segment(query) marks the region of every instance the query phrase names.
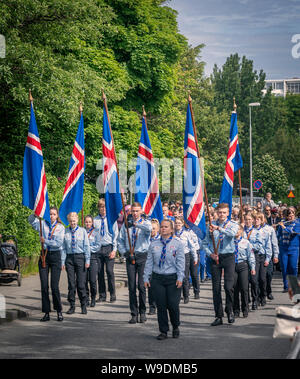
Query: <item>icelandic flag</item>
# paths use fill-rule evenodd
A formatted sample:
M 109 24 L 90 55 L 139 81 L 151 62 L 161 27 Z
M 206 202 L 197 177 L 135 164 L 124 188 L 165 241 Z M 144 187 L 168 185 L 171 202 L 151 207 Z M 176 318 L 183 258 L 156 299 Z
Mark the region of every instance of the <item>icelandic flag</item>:
M 64 224 L 68 226 L 69 222 L 67 216 L 70 212 L 74 212 L 79 213 L 82 208 L 83 201 L 84 183 L 85 158 L 84 143 L 84 126 L 83 115 L 81 114 L 80 121 L 71 157 L 68 176 L 64 191 L 62 202 L 59 211 L 59 215 Z
M 32 102 L 31 104 L 31 112 L 29 128 L 25 150 L 23 164 L 23 176 L 22 199 L 22 204 L 28 208 L 33 210 L 35 215 L 46 220 L 50 225 L 50 210 L 47 187 L 45 171 L 44 167 L 42 150 L 34 112 Z
M 188 104 L 186 122 L 184 146 L 184 169 L 183 192 L 183 213 L 185 221 L 194 232 L 202 239 L 204 239 L 206 232 L 205 216 L 204 207 L 203 192 L 199 159 L 197 149 L 193 128 L 190 104 Z
M 230 133 L 230 140 L 228 153 L 227 158 L 222 186 L 219 201 L 219 203 L 227 203 L 229 206 L 229 219 L 230 219 L 232 208 L 232 197 L 233 191 L 234 173 L 243 167 L 243 163 L 239 148 L 238 137 L 237 112 L 233 112 L 231 116 Z
M 106 112 L 105 105 L 103 108 L 103 138 L 102 142 L 103 162 L 103 173 L 104 189 L 106 210 L 106 214 L 109 232 L 112 234 L 113 232 L 113 225 L 117 220 L 122 209 L 122 201 L 119 181 L 117 169 L 117 164 L 114 146 L 109 124 L 108 116 Z
M 143 211 L 149 218 L 156 218 L 161 222 L 163 218 L 162 206 L 159 193 L 159 187 L 154 162 L 150 140 L 148 134 L 145 117 L 142 118 L 142 128 L 137 160 L 136 171 L 135 201 L 141 203 Z

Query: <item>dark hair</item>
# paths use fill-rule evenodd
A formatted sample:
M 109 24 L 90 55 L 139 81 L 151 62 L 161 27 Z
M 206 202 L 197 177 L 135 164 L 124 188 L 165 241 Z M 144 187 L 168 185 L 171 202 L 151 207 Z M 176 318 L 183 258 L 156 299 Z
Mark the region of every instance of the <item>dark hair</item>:
M 94 219 L 93 216 L 89 215 L 87 215 L 84 217 L 84 221 L 86 221 L 87 218 L 91 218 L 92 219 L 92 223 L 94 223 Z
M 51 210 L 55 210 L 57 214 L 57 221 L 58 223 L 62 223 L 59 216 L 59 211 L 57 207 L 55 206 L 51 206 L 50 208 L 50 212 Z

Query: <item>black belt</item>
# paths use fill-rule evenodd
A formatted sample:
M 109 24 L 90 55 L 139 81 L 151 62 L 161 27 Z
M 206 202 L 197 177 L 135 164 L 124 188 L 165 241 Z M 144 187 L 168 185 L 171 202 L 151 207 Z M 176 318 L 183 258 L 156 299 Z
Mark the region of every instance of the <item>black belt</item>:
M 166 279 L 164 278 L 173 279 L 177 279 L 177 273 L 169 274 L 158 274 L 154 272 L 152 272 L 152 280 L 153 278 L 160 279 Z

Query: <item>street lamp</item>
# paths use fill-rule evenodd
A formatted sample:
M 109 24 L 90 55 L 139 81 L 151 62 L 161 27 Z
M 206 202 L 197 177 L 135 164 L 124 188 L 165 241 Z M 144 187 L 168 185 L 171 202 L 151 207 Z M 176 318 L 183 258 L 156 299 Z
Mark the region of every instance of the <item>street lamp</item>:
M 250 202 L 251 208 L 253 205 L 253 188 L 252 169 L 252 133 L 251 114 L 251 108 L 256 106 L 260 106 L 260 103 L 258 102 L 254 102 L 256 103 L 249 103 L 249 109 L 250 127 L 249 131 L 250 137 Z

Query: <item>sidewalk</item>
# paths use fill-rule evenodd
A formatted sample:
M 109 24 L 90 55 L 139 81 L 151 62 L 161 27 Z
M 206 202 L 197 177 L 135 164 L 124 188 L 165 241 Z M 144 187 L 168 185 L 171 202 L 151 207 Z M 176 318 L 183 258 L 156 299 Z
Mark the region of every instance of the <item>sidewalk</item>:
M 28 318 L 32 315 L 41 313 L 41 303 L 40 284 L 39 273 L 22 279 L 22 284 L 19 288 L 16 281 L 9 284 L 0 284 L 0 296 L 3 295 L 5 299 L 6 311 L 5 319 L 0 317 L 0 324 L 17 319 Z M 119 259 L 116 259 L 114 268 L 117 296 L 118 294 L 118 288 L 127 287 L 126 263 L 119 263 Z M 65 310 L 68 308 L 67 296 L 68 290 L 67 275 L 65 271 L 61 272 L 60 285 L 62 304 Z M 51 287 L 50 289 L 50 300 L 52 304 L 51 292 Z M 48 286 L 50 287 L 50 281 Z

